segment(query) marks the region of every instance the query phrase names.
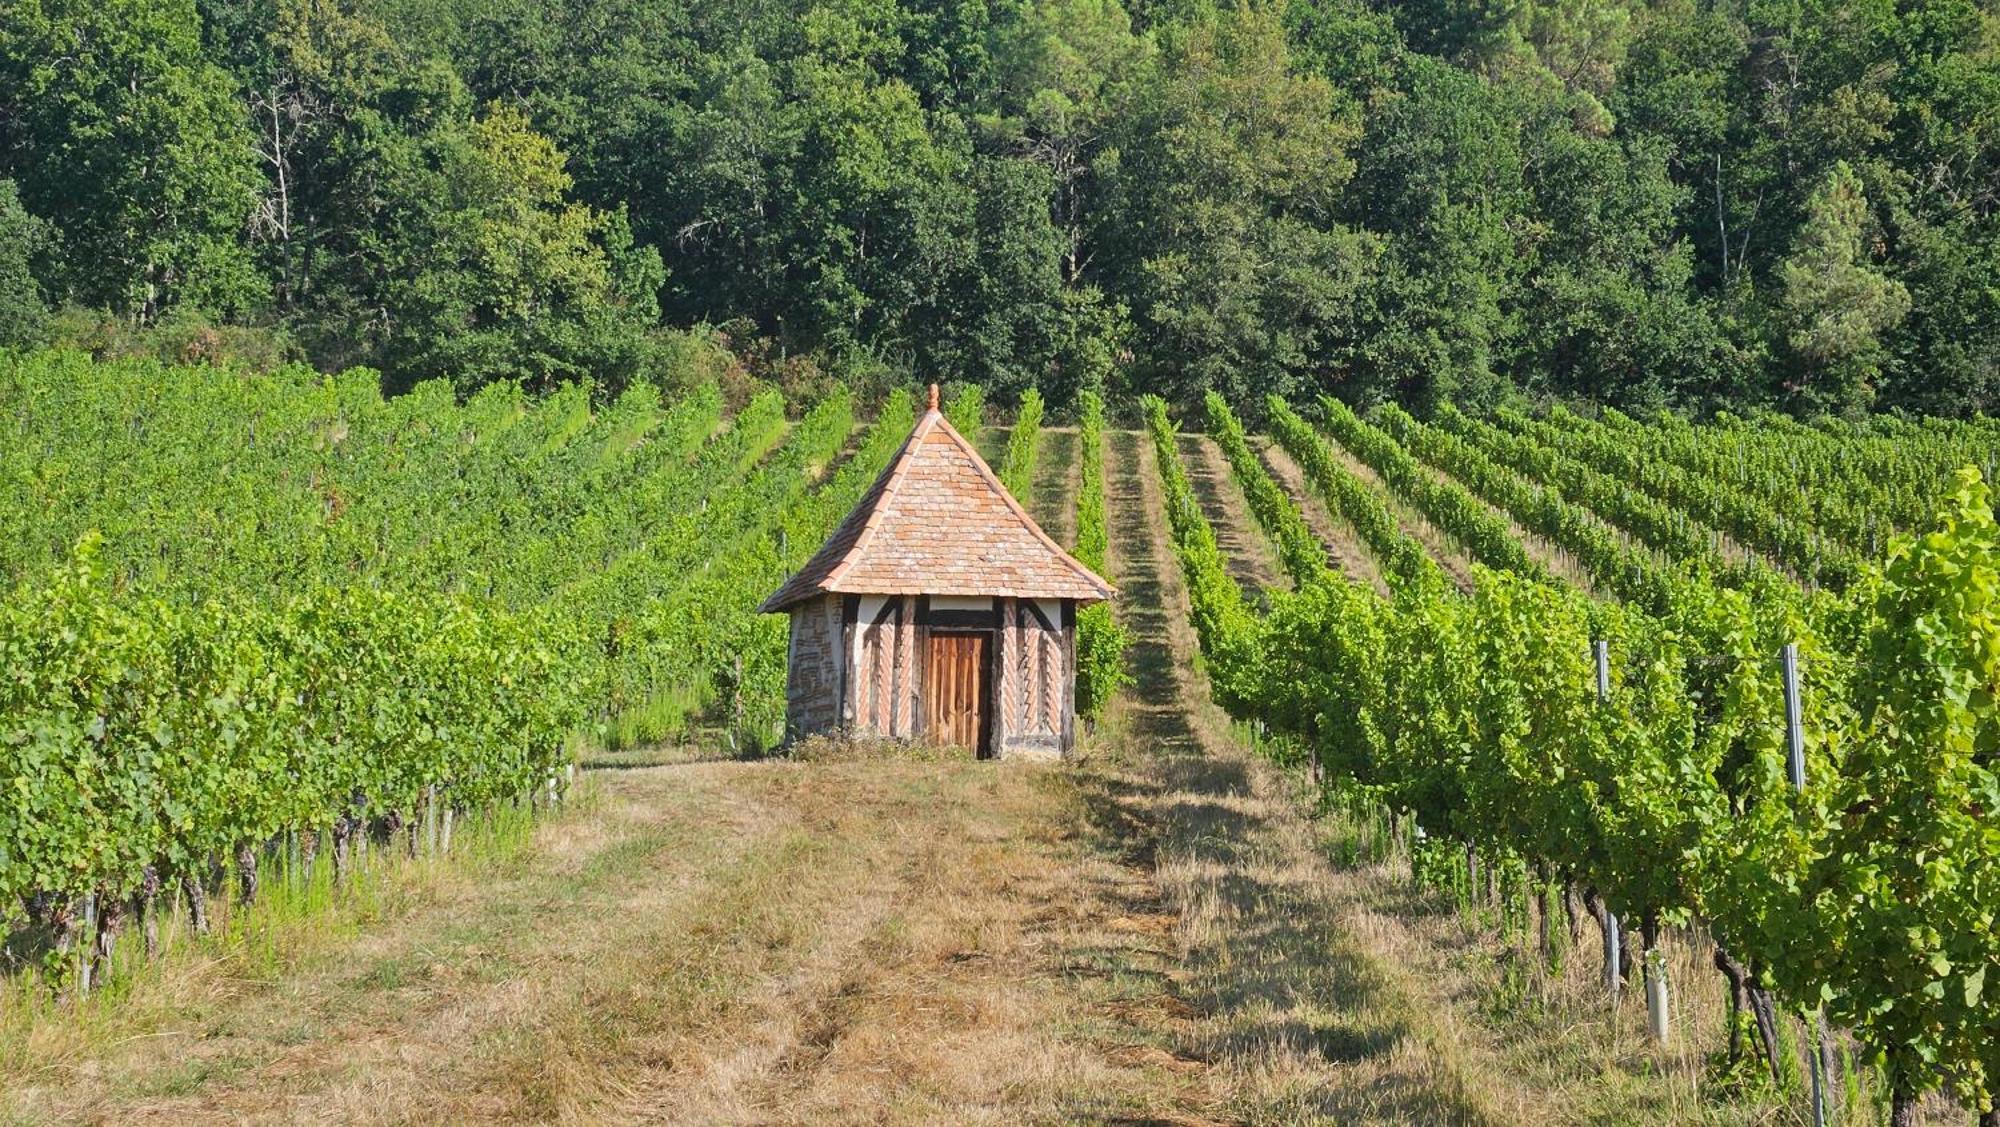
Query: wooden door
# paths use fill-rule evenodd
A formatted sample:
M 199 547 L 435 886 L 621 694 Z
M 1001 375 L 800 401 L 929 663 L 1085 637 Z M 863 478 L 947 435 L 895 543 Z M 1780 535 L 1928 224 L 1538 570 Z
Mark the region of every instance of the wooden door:
M 931 632 L 924 688 L 926 707 L 926 731 L 933 744 L 962 746 L 972 749 L 982 757 L 988 755 L 987 720 L 990 681 L 987 662 L 988 636 L 982 633 L 953 633 Z

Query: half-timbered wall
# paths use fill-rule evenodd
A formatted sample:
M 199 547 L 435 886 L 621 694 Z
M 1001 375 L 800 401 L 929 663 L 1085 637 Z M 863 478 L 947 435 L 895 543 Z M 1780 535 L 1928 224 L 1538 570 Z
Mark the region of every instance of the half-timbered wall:
M 903 739 L 918 734 L 921 676 L 916 596 L 862 596 L 855 600 L 848 652 L 850 667 L 846 697 L 847 724 L 859 733 Z
M 1073 636 L 1071 611 L 1064 600 L 1007 599 L 999 603 L 996 745 L 1002 754 L 1062 755 L 1069 749 L 1073 703 Z
M 793 610 L 787 686 L 788 728 L 795 737 L 844 727 L 859 735 L 904 738 L 924 737 L 926 668 L 931 629 L 990 632 L 991 692 L 986 719 L 991 749 L 998 755 L 1060 756 L 1071 750 L 1074 728 L 1074 604 L 1066 600 L 984 599 L 911 596 L 827 596 L 801 604 Z

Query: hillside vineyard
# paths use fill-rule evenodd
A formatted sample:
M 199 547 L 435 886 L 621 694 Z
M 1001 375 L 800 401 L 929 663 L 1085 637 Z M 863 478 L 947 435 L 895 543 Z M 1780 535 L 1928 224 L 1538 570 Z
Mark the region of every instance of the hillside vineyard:
M 1725 416 L 1708 423 L 1603 413 L 1433 412 L 1268 399 L 1257 435 L 1213 392 L 1201 423 L 1271 544 L 1285 578 L 1259 590 L 1230 572 L 1162 400 L 1138 403 L 1213 697 L 1330 800 L 1376 812 L 1408 848 L 1419 880 L 1466 889 L 1496 879 L 1543 931 L 1573 893 L 1628 951 L 1607 976 L 1645 986 L 1664 1036 L 1663 932 L 1705 933 L 1764 1069 L 1785 1069 L 1773 1013 L 1825 1013 L 1826 1036 L 1878 1055 L 1899 1122 L 1931 1091 L 1987 1107 L 2000 1077 L 2000 1008 L 1985 980 L 2000 957 L 1999 783 L 2000 539 L 1987 486 L 2000 433 L 1988 419 L 1800 423 Z M 0 576 L 0 911 L 0 924 L 52 928 L 58 985 L 100 974 L 123 925 L 161 912 L 168 893 L 197 911 L 231 861 L 238 897 L 255 897 L 259 869 L 328 855 L 343 876 L 369 832 L 413 828 L 560 798 L 582 745 L 626 746 L 707 731 L 742 747 L 776 743 L 784 712 L 785 621 L 755 612 L 867 491 L 916 420 L 906 391 L 869 404 L 837 385 L 811 403 L 697 385 L 669 397 L 640 384 L 606 403 L 573 386 L 536 400 L 501 384 L 461 400 L 442 382 L 386 399 L 371 374 L 244 373 L 41 352 L 0 359 Z M 1074 415 L 1081 466 L 1065 547 L 1094 569 L 1106 563 L 1106 403 L 1086 394 Z M 1088 724 L 1130 679 L 1121 611 L 1093 606 L 1077 619 L 1078 713 Z M 1032 393 L 1022 401 L 994 469 L 1019 494 L 1031 489 L 1047 420 Z M 945 415 L 974 443 L 995 410 L 975 385 L 949 398 Z M 1336 552 L 1316 526 L 1358 545 Z
M 329 380 L 303 369 L 262 377 L 49 354 L 0 364 L 0 397 L 11 405 L 4 438 L 4 571 L 14 590 L 0 614 L 0 731 L 7 733 L 0 785 L 13 799 L 0 814 L 0 901 L 71 928 L 80 898 L 150 911 L 163 881 L 182 880 L 194 899 L 213 859 L 230 854 L 253 882 L 260 850 L 287 833 L 328 842 L 341 868 L 349 838 L 371 822 L 399 824 L 560 791 L 578 737 L 650 741 L 683 729 L 690 710 L 723 708 L 742 734 L 766 731 L 782 713 L 782 625 L 757 619 L 751 592 L 777 584 L 860 495 L 911 423 L 911 399 L 895 395 L 858 431 L 851 396 L 837 389 L 791 422 L 775 393 L 755 396 L 726 421 L 714 387 L 696 389 L 669 406 L 642 388 L 596 410 L 581 388 L 533 401 L 498 386 L 461 405 L 443 383 L 384 400 L 369 373 Z
M 1234 715 L 1268 727 L 1271 752 L 1303 762 L 1320 785 L 1415 820 L 1417 868 L 1500 866 L 1531 891 L 1548 949 L 1548 887 L 1578 888 L 1613 935 L 1621 917 L 1634 934 L 1657 1037 L 1667 1036 L 1666 988 L 1657 951 L 1663 927 L 1701 922 L 1738 1003 L 1756 1009 L 1763 1057 L 1782 1072 L 1769 991 L 1789 1010 L 1820 1006 L 1884 1060 L 1896 1122 L 1909 1122 L 1918 1094 L 1945 1086 L 1978 1105 L 1999 1073 L 2000 1009 L 1984 992 L 1987 973 L 2000 960 L 1996 757 L 1995 692 L 2000 656 L 1993 601 L 2000 572 L 1991 496 L 1975 466 L 1991 463 L 1993 435 L 1987 423 L 1804 427 L 1782 422 L 1639 423 L 1621 416 L 1476 419 L 1447 410 L 1431 425 L 1386 406 L 1373 424 L 1331 399 L 1318 405 L 1323 431 L 1274 398 L 1267 406 L 1278 439 L 1382 564 L 1391 598 L 1329 569 L 1294 502 L 1270 479 L 1225 401 L 1210 394 L 1207 420 L 1294 585 L 1253 598 L 1233 580 L 1190 485 L 1162 401 L 1144 403 L 1181 565 L 1217 700 Z M 1767 561 L 1687 510 L 1762 514 L 1785 533 Z M 1398 518 L 1418 512 L 1470 566 L 1447 574 Z M 1883 482 L 1927 483 L 1932 503 L 1883 497 Z M 1612 457 L 1607 434 L 1655 462 Z M 1579 571 L 1582 588 L 1552 579 L 1553 566 Z M 1564 452 L 1593 450 L 1602 470 Z

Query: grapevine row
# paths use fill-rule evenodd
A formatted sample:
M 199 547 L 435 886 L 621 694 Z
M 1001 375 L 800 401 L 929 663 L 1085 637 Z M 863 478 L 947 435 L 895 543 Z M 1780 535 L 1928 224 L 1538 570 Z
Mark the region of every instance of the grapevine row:
M 1091 725 L 1099 719 L 1115 694 L 1132 680 L 1124 657 L 1131 644 L 1130 631 L 1116 619 L 1109 603 L 1097 603 L 1080 610 L 1076 624 L 1078 713 Z M 1080 460 L 1079 491 L 1076 503 L 1076 533 L 1074 554 L 1085 566 L 1115 582 L 1107 569 L 1108 527 L 1103 469 L 1104 445 L 1104 405 L 1100 395 L 1087 390 L 1080 395 L 1079 456 Z
M 1346 405 L 1330 397 L 1321 398 L 1329 432 L 1343 446 L 1378 473 L 1389 488 L 1403 496 L 1480 561 L 1489 566 L 1546 582 L 1550 580 L 1547 570 L 1527 552 L 1508 524 L 1455 482 L 1435 477 L 1388 435 L 1361 419 Z
M 1467 441 L 1443 428 L 1421 423 L 1393 405 L 1385 405 L 1375 415 L 1381 426 L 1419 458 L 1462 483 L 1476 495 L 1512 516 L 1518 524 L 1574 556 L 1607 593 L 1659 616 L 1687 603 L 1687 580 L 1646 553 L 1630 547 L 1581 507 L 1569 503 L 1551 488 L 1532 482 L 1499 464 Z
M 1325 549 L 1282 487 L 1267 473 L 1250 448 L 1242 426 L 1219 393 L 1211 390 L 1205 398 L 1210 433 L 1225 455 L 1255 517 L 1276 545 L 1282 566 L 1298 585 L 1325 581 L 1329 571 Z
M 999 478 L 1010 494 L 1019 499 L 1031 496 L 1044 410 L 1043 400 L 1038 390 L 1030 388 L 1022 395 L 1016 418 L 1003 457 Z
M 1543 421 L 1508 412 L 1500 413 L 1501 422 L 1518 433 L 1532 434 L 1548 446 L 1570 449 L 1588 463 L 1719 529 L 1781 564 L 1804 582 L 1843 588 L 1856 577 L 1862 564 L 1856 554 L 1793 518 L 1788 512 L 1756 496 L 1715 479 L 1702 477 L 1671 461 L 1649 457 L 1629 441 L 1621 441 L 1602 425 L 1557 407 Z
M 1418 542 L 1403 532 L 1392 513 L 1376 492 L 1338 460 L 1324 438 L 1281 399 L 1273 395 L 1266 401 L 1274 437 L 1299 464 L 1335 516 L 1352 526 L 1380 562 L 1386 575 L 1396 582 L 1421 586 L 1448 583 L 1443 571 Z
M 1966 593 L 2000 580 L 2000 541 L 1985 488 L 1968 472 L 1931 536 L 1900 544 L 1882 574 L 1838 614 L 1815 619 L 1794 601 L 1708 588 L 1697 635 L 1619 605 L 1595 603 L 1570 590 L 1480 568 L 1471 594 L 1410 586 L 1388 603 L 1339 580 L 1274 594 L 1267 615 L 1251 614 L 1229 578 L 1179 466 L 1163 409 L 1148 405 L 1173 534 L 1217 698 L 1235 716 L 1261 719 L 1341 785 L 1372 793 L 1434 835 L 1520 860 L 1539 877 L 1583 884 L 1632 925 L 1647 952 L 1673 920 L 1707 920 L 1730 971 L 1752 990 L 1775 988 L 1796 1004 L 1824 1001 L 1831 1016 L 1887 1057 L 1889 1085 L 1900 1113 L 1925 1089 L 1948 1083 L 1976 1105 L 1990 1100 L 1999 1009 L 1983 993 L 1984 971 L 2000 954 L 1990 923 L 2000 894 L 1971 874 L 2000 860 L 2000 847 L 1980 820 L 1996 776 L 1990 755 L 1945 734 L 2000 726 L 1992 694 L 1964 695 L 1964 679 L 2000 655 L 2000 623 Z M 1801 648 L 1805 788 L 1796 793 L 1786 773 L 1786 704 L 1774 655 L 1787 641 Z M 1590 659 L 1592 640 L 1605 639 L 1616 658 L 1601 698 Z
M 1671 561 L 1704 575 L 1722 576 L 1731 570 L 1715 546 L 1712 532 L 1675 509 L 1525 434 L 1513 433 L 1460 413 L 1443 414 L 1442 425 L 1498 462 L 1594 514 L 1612 526 L 1624 530 Z

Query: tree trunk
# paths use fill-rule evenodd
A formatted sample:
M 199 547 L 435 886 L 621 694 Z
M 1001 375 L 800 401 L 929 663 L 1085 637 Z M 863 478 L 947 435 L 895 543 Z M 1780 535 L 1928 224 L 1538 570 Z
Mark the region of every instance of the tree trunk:
M 440 818 L 438 788 L 433 785 L 427 788 L 424 800 L 424 818 L 425 848 L 428 854 L 435 855 L 439 850 Z
M 84 909 L 81 902 L 63 901 L 49 909 L 48 921 L 54 949 L 66 962 L 71 951 L 78 939 Z M 84 987 L 87 991 L 87 981 Z M 87 975 L 87 966 L 84 971 Z
M 396 836 L 404 827 L 404 818 L 401 811 L 392 809 L 384 814 L 379 824 L 380 828 L 380 845 L 392 847 Z
M 1538 941 L 1540 957 L 1545 967 L 1552 965 L 1554 961 L 1552 926 L 1548 901 L 1550 886 L 1545 877 L 1537 874 L 1537 878 L 1530 882 L 1530 897 L 1537 920 Z
M 1562 883 L 1560 893 L 1567 924 L 1571 949 L 1575 948 L 1581 941 L 1581 926 L 1576 899 L 1576 889 L 1572 882 L 1566 881 Z
M 1714 963 L 1732 986 L 1732 1019 L 1746 1002 L 1752 1015 L 1762 1058 L 1774 1083 L 1781 1083 L 1778 1054 L 1777 1017 L 1774 1000 L 1769 991 L 1759 986 L 1749 968 L 1739 962 L 1718 945 L 1714 954 Z M 1733 1063 L 1738 1057 L 1736 1021 L 1732 1020 L 1730 1059 Z
M 91 969 L 90 980 L 100 985 L 108 980 L 117 937 L 123 926 L 127 901 L 122 897 L 100 895 L 98 899 L 99 909 L 92 952 L 90 956 Z
M 1714 955 L 1714 963 L 1729 984 L 1727 1063 L 1732 1069 L 1741 1059 L 1745 1040 L 1742 1021 L 1746 1004 L 1744 984 L 1740 975 L 1731 972 L 1732 962 L 1718 946 Z
M 180 874 L 179 880 L 182 892 L 188 903 L 191 923 L 196 934 L 204 936 L 210 934 L 210 923 L 207 910 L 206 890 L 197 866 Z
M 335 822 L 332 829 L 332 847 L 335 884 L 343 884 L 347 878 L 350 868 L 354 821 L 349 815 L 343 814 Z
M 148 866 L 143 871 L 141 883 L 135 897 L 141 925 L 145 956 L 150 959 L 157 954 L 159 943 L 159 933 L 157 911 L 157 902 L 162 883 L 156 867 Z
M 238 879 L 237 905 L 244 907 L 251 905 L 257 897 L 259 886 L 258 857 L 254 843 L 246 841 L 238 845 L 235 859 Z
M 1890 1063 L 1891 1089 L 1891 1105 L 1890 1127 L 1916 1127 L 1917 1095 L 1914 1086 L 1892 1056 Z

